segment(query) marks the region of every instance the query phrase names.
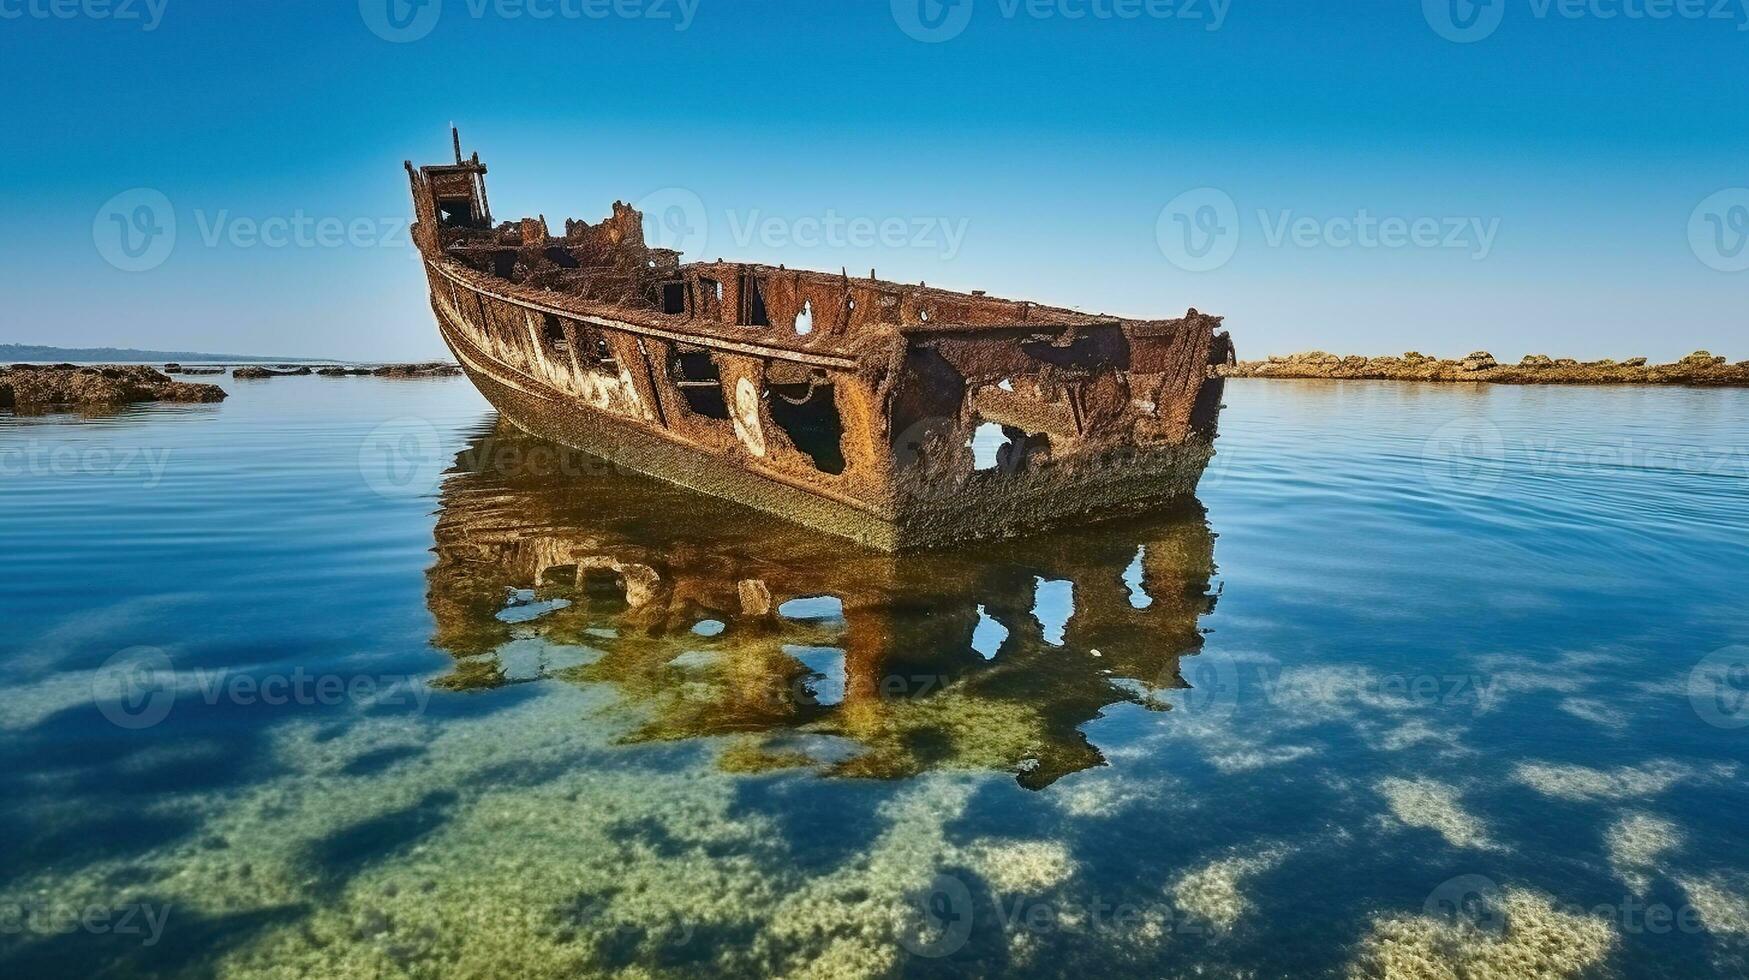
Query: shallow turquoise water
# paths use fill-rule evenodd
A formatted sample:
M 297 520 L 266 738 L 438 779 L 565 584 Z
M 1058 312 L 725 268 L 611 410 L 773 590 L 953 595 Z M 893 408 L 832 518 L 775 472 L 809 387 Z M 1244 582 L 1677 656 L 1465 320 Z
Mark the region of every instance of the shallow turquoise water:
M 1238 382 L 1229 387 L 1220 453 L 1194 508 L 1059 536 L 890 562 L 506 433 L 466 382 L 311 378 L 241 383 L 223 406 L 143 407 L 104 418 L 0 416 L 0 841 L 0 969 L 12 975 L 1076 975 L 1119 970 L 1149 976 L 1407 975 L 1742 976 L 1749 944 L 1748 807 L 1749 643 L 1749 392 Z

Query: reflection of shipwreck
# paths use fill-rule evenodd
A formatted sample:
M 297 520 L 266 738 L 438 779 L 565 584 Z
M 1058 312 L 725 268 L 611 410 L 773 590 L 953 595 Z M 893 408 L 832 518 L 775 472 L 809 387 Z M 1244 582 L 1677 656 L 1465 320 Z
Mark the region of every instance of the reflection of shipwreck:
M 622 203 L 601 224 L 567 221 L 563 237 L 552 236 L 543 217 L 493 227 L 479 155 L 464 161 L 457 136 L 454 165 L 408 168 L 433 308 L 446 342 L 482 392 L 521 428 L 665 480 L 721 496 L 886 550 L 977 536 L 1001 536 L 1080 518 L 1130 512 L 1191 493 L 1213 449 L 1222 383 L 1209 368 L 1232 358 L 1219 318 L 1191 312 L 1179 320 L 1133 321 L 915 285 L 718 261 L 680 265 L 678 253 L 645 246 L 641 214 Z
M 896 777 L 936 768 L 1009 770 L 1034 788 L 1104 760 L 1080 728 L 1117 702 L 1163 709 L 1163 692 L 1184 688 L 1179 659 L 1200 649 L 1199 618 L 1211 609 L 1212 535 L 1195 503 L 1148 518 L 986 546 L 971 554 L 955 549 L 897 558 L 844 546 L 832 537 L 786 524 L 754 529 L 735 505 L 627 474 L 502 426 L 475 441 L 443 488 L 427 602 L 438 624 L 435 642 L 458 658 L 443 686 L 471 691 L 551 677 L 612 685 L 635 713 L 632 742 L 733 735 L 722 764 L 742 769 L 811 765 L 833 775 Z M 683 512 L 694 518 L 677 530 L 671 516 Z

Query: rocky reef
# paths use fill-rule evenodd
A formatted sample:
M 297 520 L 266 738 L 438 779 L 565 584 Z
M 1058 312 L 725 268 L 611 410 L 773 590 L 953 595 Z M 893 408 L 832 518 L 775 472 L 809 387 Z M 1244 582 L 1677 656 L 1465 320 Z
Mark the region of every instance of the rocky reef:
M 238 367 L 232 371 L 232 378 L 243 380 L 257 380 L 275 377 L 294 376 L 308 376 L 313 373 L 312 369 L 306 366 L 287 369 L 276 369 L 258 366 Z
M 397 379 L 410 378 L 450 377 L 460 375 L 462 370 L 455 364 L 436 362 L 429 363 L 393 364 L 370 367 L 351 367 L 331 365 L 321 367 L 282 365 L 277 368 L 258 366 L 238 367 L 231 373 L 235 379 L 256 380 L 278 377 L 318 375 L 324 377 L 372 377 Z
M 63 407 L 110 406 L 153 401 L 207 403 L 223 401 L 227 394 L 215 385 L 179 381 L 149 367 L 138 365 L 115 366 L 43 365 L 16 364 L 8 368 L 0 367 L 0 408 L 26 409 Z
M 450 377 L 462 374 L 459 366 L 451 363 L 431 362 L 432 363 L 387 365 L 373 369 L 370 373 L 375 377 L 396 378 Z
M 1651 365 L 1645 357 L 1583 361 L 1540 354 L 1525 355 L 1517 364 L 1502 365 L 1489 352 L 1477 351 L 1459 359 L 1440 359 L 1412 351 L 1399 356 L 1339 356 L 1319 351 L 1272 357 L 1262 361 L 1243 361 L 1216 369 L 1224 376 L 1242 378 L 1384 380 L 1516 384 L 1651 384 L 1749 386 L 1749 361 L 1734 362 L 1701 350 L 1670 364 Z

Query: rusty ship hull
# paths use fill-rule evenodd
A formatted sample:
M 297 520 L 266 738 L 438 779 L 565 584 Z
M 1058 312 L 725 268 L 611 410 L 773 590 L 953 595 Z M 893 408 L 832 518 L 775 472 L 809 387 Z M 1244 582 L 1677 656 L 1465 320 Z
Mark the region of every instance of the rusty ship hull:
M 1213 369 L 1234 359 L 1219 318 L 1194 311 L 1172 320 L 1129 320 L 913 284 L 723 261 L 681 264 L 678 253 L 645 245 L 642 215 L 621 202 L 602 223 L 567 221 L 564 235 L 553 235 L 542 217 L 494 225 L 478 154 L 464 160 L 456 137 L 454 164 L 407 168 L 415 207 L 415 233 L 440 334 L 474 384 L 507 419 L 533 435 L 606 458 L 620 466 L 887 551 L 1014 534 L 1141 511 L 1192 494 L 1214 450 L 1223 381 Z

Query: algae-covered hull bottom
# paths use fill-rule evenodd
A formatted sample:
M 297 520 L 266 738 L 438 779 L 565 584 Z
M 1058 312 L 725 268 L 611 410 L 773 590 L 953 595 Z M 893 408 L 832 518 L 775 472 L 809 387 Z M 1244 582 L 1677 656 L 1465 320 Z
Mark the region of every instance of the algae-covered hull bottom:
M 493 226 L 486 202 L 483 165 L 460 157 L 454 165 L 409 169 L 417 218 L 415 229 L 441 334 L 476 386 L 509 420 L 534 435 L 605 458 L 617 465 L 888 551 L 1019 533 L 1133 513 L 1190 495 L 1212 455 L 1223 383 L 1213 369 L 1234 356 L 1219 318 L 1195 312 L 1171 320 L 1129 320 L 879 279 L 723 262 L 680 264 L 678 253 L 645 245 L 640 212 L 622 203 L 600 224 L 572 221 L 555 237 L 541 218 Z

